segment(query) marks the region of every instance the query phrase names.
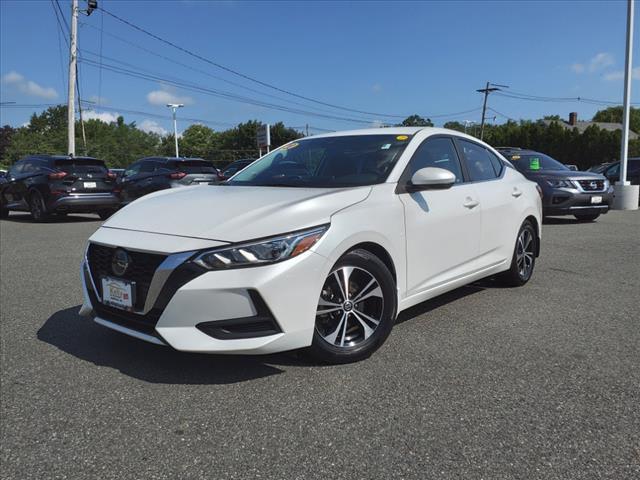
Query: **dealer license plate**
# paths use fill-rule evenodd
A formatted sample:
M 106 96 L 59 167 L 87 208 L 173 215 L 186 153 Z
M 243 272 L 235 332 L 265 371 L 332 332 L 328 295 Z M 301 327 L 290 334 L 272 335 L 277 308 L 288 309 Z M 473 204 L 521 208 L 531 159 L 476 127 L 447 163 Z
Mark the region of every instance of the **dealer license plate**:
M 598 204 L 602 203 L 602 196 L 592 196 L 591 199 L 591 203 L 594 204 Z
M 103 277 L 102 281 L 103 303 L 116 308 L 127 310 L 131 310 L 133 305 L 133 296 L 135 284 L 124 280 L 111 277 Z
M 96 182 L 84 182 L 84 188 L 97 188 L 97 186 Z

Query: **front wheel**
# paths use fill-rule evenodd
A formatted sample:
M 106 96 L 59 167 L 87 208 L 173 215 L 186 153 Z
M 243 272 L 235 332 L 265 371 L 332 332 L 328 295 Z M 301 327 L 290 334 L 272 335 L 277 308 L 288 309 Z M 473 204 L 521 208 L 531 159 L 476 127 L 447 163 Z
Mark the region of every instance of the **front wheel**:
M 516 287 L 526 284 L 532 276 L 535 265 L 538 239 L 535 228 L 528 219 L 522 225 L 518 234 L 515 245 L 510 269 L 499 275 L 498 278 L 504 285 Z
M 598 213 L 594 214 L 576 214 L 574 215 L 577 220 L 581 222 L 591 222 L 598 218 L 601 215 Z
M 308 353 L 317 360 L 327 363 L 348 363 L 358 361 L 368 357 L 384 343 L 394 324 L 397 308 L 397 300 L 395 282 L 386 265 L 376 256 L 365 250 L 354 250 L 343 256 L 336 264 L 327 277 L 321 290 L 318 302 L 312 346 L 308 349 Z

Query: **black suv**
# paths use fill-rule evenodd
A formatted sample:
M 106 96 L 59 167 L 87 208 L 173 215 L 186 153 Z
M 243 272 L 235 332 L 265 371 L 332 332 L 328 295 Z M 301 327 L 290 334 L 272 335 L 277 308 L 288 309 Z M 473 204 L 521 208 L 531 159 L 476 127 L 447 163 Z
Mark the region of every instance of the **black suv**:
M 626 180 L 635 185 L 640 185 L 640 157 L 636 157 L 634 158 L 628 158 L 627 165 L 627 171 Z M 613 184 L 619 180 L 620 172 L 620 162 L 618 161 L 607 166 L 601 173 Z
M 34 221 L 38 222 L 46 220 L 51 214 L 82 213 L 96 213 L 104 220 L 119 207 L 119 197 L 113 192 L 116 185 L 116 176 L 109 172 L 103 161 L 89 157 L 79 157 L 44 155 L 30 155 L 16 162 L 7 173 L 5 179 L 0 185 L 0 216 L 5 219 L 11 211 L 30 211 Z
M 581 221 L 593 221 L 601 214 L 607 213 L 613 201 L 613 193 L 608 180 L 603 175 L 591 172 L 572 171 L 560 162 L 540 152 L 515 148 L 498 148 L 497 150 L 519 171 L 527 178 L 535 182 L 541 187 L 543 194 L 542 204 L 544 216 L 572 215 Z
M 198 158 L 156 157 L 149 157 L 138 160 L 126 169 L 119 183 L 120 196 L 123 203 L 128 203 L 144 195 L 157 191 L 170 188 L 216 183 L 222 180 L 222 175 L 211 162 Z

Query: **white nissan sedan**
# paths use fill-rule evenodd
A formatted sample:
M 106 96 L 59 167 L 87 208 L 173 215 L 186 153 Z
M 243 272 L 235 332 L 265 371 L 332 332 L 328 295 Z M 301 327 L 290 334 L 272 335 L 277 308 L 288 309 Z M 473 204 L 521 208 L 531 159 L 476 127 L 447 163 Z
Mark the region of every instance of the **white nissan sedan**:
M 384 343 L 399 312 L 441 294 L 487 276 L 494 276 L 510 286 L 524 285 L 531 277 L 540 246 L 541 200 L 537 186 L 512 167 L 494 149 L 472 137 L 457 132 L 434 128 L 382 128 L 332 133 L 290 142 L 256 161 L 223 184 L 162 191 L 140 198 L 111 217 L 89 240 L 81 269 L 84 299 L 80 314 L 94 317 L 97 323 L 143 340 L 191 352 L 261 354 L 303 348 L 320 361 L 338 363 L 364 359 Z

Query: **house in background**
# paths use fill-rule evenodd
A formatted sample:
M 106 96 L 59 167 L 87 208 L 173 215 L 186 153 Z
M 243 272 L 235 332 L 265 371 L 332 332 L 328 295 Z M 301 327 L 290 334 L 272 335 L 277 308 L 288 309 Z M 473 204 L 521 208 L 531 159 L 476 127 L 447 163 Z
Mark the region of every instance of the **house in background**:
M 604 130 L 611 131 L 622 130 L 622 123 L 604 122 L 582 121 L 578 121 L 578 116 L 577 112 L 570 112 L 568 121 L 562 120 L 558 121 L 545 119 L 544 122 L 548 127 L 552 122 L 556 122 L 565 129 L 570 129 L 577 128 L 581 134 L 590 126 L 594 125 Z M 639 134 L 629 129 L 629 139 L 632 140 L 639 138 Z

